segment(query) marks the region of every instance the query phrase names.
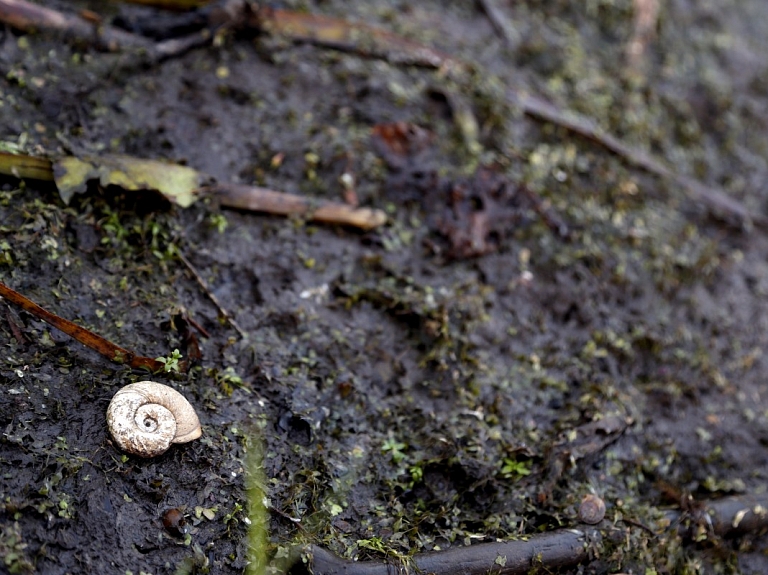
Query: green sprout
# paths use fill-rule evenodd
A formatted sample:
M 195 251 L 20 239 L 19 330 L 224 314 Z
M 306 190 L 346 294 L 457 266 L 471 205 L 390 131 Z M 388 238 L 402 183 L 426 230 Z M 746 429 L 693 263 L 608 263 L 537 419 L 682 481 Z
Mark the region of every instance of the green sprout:
M 406 455 L 403 450 L 407 449 L 407 444 L 401 442 L 397 442 L 394 438 L 391 437 L 385 441 L 381 448 L 383 453 L 390 452 L 392 460 L 396 465 L 405 459 Z
M 531 473 L 531 461 L 518 461 L 513 458 L 504 458 L 500 472 L 503 478 L 516 480 Z
M 228 221 L 225 215 L 218 213 L 213 213 L 209 215 L 208 221 L 209 225 L 217 230 L 219 234 L 224 232 L 228 226 Z
M 179 373 L 180 371 L 179 360 L 183 357 L 178 349 L 174 349 L 170 356 L 166 357 L 157 357 L 156 360 L 164 365 L 163 371 L 170 374 L 170 372 Z

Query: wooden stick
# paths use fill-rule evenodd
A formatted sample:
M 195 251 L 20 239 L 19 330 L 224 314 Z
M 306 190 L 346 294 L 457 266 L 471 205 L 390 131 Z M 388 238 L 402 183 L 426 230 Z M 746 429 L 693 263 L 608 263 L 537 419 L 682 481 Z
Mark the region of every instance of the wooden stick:
M 283 35 L 297 41 L 305 41 L 336 49 L 351 50 L 364 55 L 384 58 L 393 62 L 439 68 L 454 67 L 468 70 L 471 66 L 426 46 L 372 26 L 352 23 L 339 19 L 268 8 L 253 11 L 245 0 L 222 0 L 210 8 L 209 20 L 212 26 L 241 26 Z M 588 118 L 564 111 L 539 99 L 511 89 L 508 93 L 510 101 L 520 106 L 527 115 L 558 125 L 593 141 L 638 167 L 677 184 L 693 199 L 699 201 L 714 211 L 735 217 L 748 226 L 753 223 L 768 229 L 768 217 L 754 214 L 743 204 L 723 191 L 676 172 L 659 160 L 644 152 L 631 147 L 605 132 Z M 0 20 L 20 29 L 29 31 L 38 27 L 60 30 L 73 37 L 99 40 L 113 50 L 123 45 L 144 47 L 149 61 L 158 61 L 181 53 L 208 40 L 207 31 L 182 39 L 170 40 L 156 44 L 146 39 L 106 25 L 97 26 L 78 16 L 70 16 L 20 0 L 0 0 Z M 369 222 L 383 221 L 381 215 L 371 213 L 343 214 L 344 210 L 322 206 L 313 219 L 357 226 L 367 229 L 376 225 Z M 235 204 L 253 202 L 233 197 L 246 195 L 230 186 L 232 193 L 227 194 Z M 286 213 L 305 213 L 308 209 L 295 207 Z M 246 209 L 269 211 L 263 208 L 234 205 Z M 330 219 L 325 219 L 324 210 L 331 210 Z M 270 200 L 269 205 L 278 204 Z
M 0 152 L 0 173 L 22 179 L 35 179 L 47 181 L 54 181 L 52 162 L 47 158 L 4 152 Z
M 133 369 L 143 368 L 154 372 L 164 370 L 164 364 L 152 358 L 137 355 L 109 341 L 101 336 L 66 319 L 60 317 L 49 312 L 19 293 L 0 282 L 0 296 L 77 340 L 86 346 L 96 351 L 111 361 L 121 364 L 127 364 Z
M 478 3 L 486 15 L 499 36 L 502 38 L 509 47 L 514 47 L 519 39 L 520 35 L 506 16 L 495 0 L 478 0 Z
M 146 38 L 103 23 L 91 21 L 80 16 L 67 14 L 22 0 L 0 0 L 0 21 L 27 33 L 42 29 L 58 32 L 71 40 L 82 41 L 94 44 L 99 48 L 111 51 L 119 51 L 127 48 L 140 49 L 143 63 L 152 64 L 182 54 L 209 41 L 211 36 L 207 29 L 181 37 L 156 43 Z
M 456 60 L 447 55 L 418 42 L 412 41 L 384 29 L 360 23 L 314 14 L 310 14 L 262 6 L 255 12 L 246 11 L 246 26 L 273 34 L 281 35 L 295 41 L 312 43 L 342 50 L 349 50 L 362 55 L 382 58 L 393 63 L 440 68 Z M 231 0 L 233 4 L 243 0 Z
M 550 570 L 577 565 L 590 557 L 590 547 L 600 546 L 603 537 L 610 534 L 614 539 L 626 531 L 604 521 L 605 527 L 594 528 L 580 525 L 573 529 L 560 529 L 541 534 L 525 535 L 521 539 L 450 548 L 446 551 L 419 553 L 410 558 L 406 564 L 381 561 L 354 561 L 343 559 L 316 545 L 298 547 L 295 551 L 297 558 L 303 555 L 309 558 L 308 571 L 315 575 L 411 575 L 421 573 L 440 575 L 520 575 L 529 573 L 535 568 Z M 741 535 L 768 527 L 768 501 L 765 496 L 739 496 L 703 504 L 701 518 L 672 510 L 666 514 L 666 520 L 687 541 L 690 537 L 690 521 L 680 521 L 686 519 L 706 525 L 713 536 L 722 537 Z
M 248 336 L 231 315 L 220 303 L 218 299 L 211 291 L 208 287 L 206 282 L 200 275 L 189 260 L 184 255 L 181 251 L 177 251 L 177 255 L 187 268 L 201 287 L 208 297 L 217 308 L 219 312 L 238 333 L 244 339 Z M 195 326 L 201 329 L 195 322 Z M 191 317 L 189 320 L 192 323 Z M 206 331 L 206 336 L 208 336 Z
M 135 47 L 150 48 L 154 45 L 150 40 L 108 25 L 95 23 L 80 16 L 67 14 L 22 0 L 0 0 L 0 21 L 20 30 L 31 32 L 40 29 L 57 31 L 72 39 L 93 41 L 100 47 L 114 51 L 124 47 Z
M 254 186 L 224 183 L 205 187 L 204 190 L 214 193 L 224 207 L 254 211 L 267 212 L 273 214 L 302 216 L 314 221 L 352 226 L 365 230 L 369 230 L 384 224 L 388 218 L 382 210 L 355 207 L 342 203 L 323 201 L 313 201 L 301 196 Z
M 538 98 L 516 91 L 508 91 L 510 100 L 517 105 L 528 115 L 557 125 L 593 141 L 626 160 L 631 164 L 653 174 L 676 183 L 693 199 L 701 202 L 717 212 L 737 217 L 742 222 L 746 224 L 753 223 L 768 228 L 768 217 L 754 214 L 743 204 L 720 190 L 708 186 L 692 178 L 679 174 L 649 154 L 626 145 L 618 139 L 606 133 L 588 118 L 564 111 Z

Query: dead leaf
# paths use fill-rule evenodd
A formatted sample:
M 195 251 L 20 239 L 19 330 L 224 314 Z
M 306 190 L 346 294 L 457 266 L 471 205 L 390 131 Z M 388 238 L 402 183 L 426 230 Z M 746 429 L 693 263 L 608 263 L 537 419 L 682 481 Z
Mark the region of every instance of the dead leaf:
M 54 179 L 62 199 L 68 205 L 74 194 L 86 192 L 88 180 L 98 180 L 101 186 L 115 185 L 127 190 L 154 190 L 160 192 L 170 201 L 184 208 L 193 204 L 199 197 L 198 191 L 204 179 L 199 172 L 191 168 L 165 162 L 118 155 L 106 155 L 87 158 L 65 157 L 54 162 Z
M 23 179 L 27 178 L 45 180 L 49 181 L 52 180 L 51 163 L 48 159 L 34 156 L 5 152 L 0 151 L 0 173 Z

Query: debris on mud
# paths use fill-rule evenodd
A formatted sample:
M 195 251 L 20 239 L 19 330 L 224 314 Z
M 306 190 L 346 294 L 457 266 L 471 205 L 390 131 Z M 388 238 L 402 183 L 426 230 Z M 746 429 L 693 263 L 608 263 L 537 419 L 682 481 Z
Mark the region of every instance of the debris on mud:
M 482 573 L 514 567 L 506 550 L 524 544 L 524 570 L 546 571 L 528 541 L 565 541 L 571 552 L 560 573 L 768 573 L 763 492 L 768 481 L 766 388 L 768 320 L 764 181 L 768 181 L 764 41 L 768 33 L 762 0 L 729 0 L 717 6 L 660 2 L 650 30 L 636 16 L 653 3 L 628 0 L 582 4 L 556 2 L 470 3 L 293 2 L 273 15 L 273 34 L 217 26 L 166 40 L 158 27 L 131 28 L 143 48 L 101 51 L 118 14 L 156 15 L 153 7 L 104 5 L 94 21 L 93 2 L 52 0 L 44 8 L 71 16 L 87 34 L 65 41 L 55 33 L 0 29 L 0 151 L 32 157 L 133 157 L 192 168 L 238 190 L 291 190 L 301 210 L 289 219 L 242 211 L 201 195 L 186 209 L 150 194 L 91 184 L 66 206 L 51 185 L 33 179 L 45 166 L 28 161 L 0 181 L 0 281 L 77 325 L 162 364 L 154 379 L 181 391 L 196 407 L 204 435 L 148 461 L 119 451 L 111 442 L 104 415 L 115 390 L 146 378 L 146 371 L 113 363 L 4 300 L 0 312 L 0 546 L 6 570 L 50 572 L 240 573 L 269 565 L 278 573 L 303 554 L 313 567 L 381 569 L 442 566 L 490 552 Z M 310 215 L 324 203 L 379 209 L 377 226 L 317 225 Z M 593 513 L 578 515 L 587 493 L 605 503 Z M 629 66 L 628 48 L 642 42 L 642 62 Z M 251 12 L 246 23 L 265 25 Z

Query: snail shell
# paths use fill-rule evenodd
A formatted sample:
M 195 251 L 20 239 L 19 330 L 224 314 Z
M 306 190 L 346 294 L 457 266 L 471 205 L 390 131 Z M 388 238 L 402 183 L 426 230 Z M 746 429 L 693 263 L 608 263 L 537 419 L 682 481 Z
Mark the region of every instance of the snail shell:
M 166 530 L 172 535 L 176 537 L 183 537 L 189 530 L 183 511 L 177 507 L 164 512 L 162 516 L 162 523 Z
M 174 443 L 184 443 L 199 438 L 202 432 L 198 417 L 192 405 L 177 391 L 165 385 L 148 381 L 144 381 L 122 387 L 112 398 L 107 411 L 107 422 L 111 435 L 121 450 L 145 458 L 151 458 L 162 454 Z
M 606 506 L 603 499 L 593 494 L 587 494 L 582 499 L 578 513 L 579 521 L 586 524 L 594 525 L 600 523 L 604 518 L 606 511 Z

